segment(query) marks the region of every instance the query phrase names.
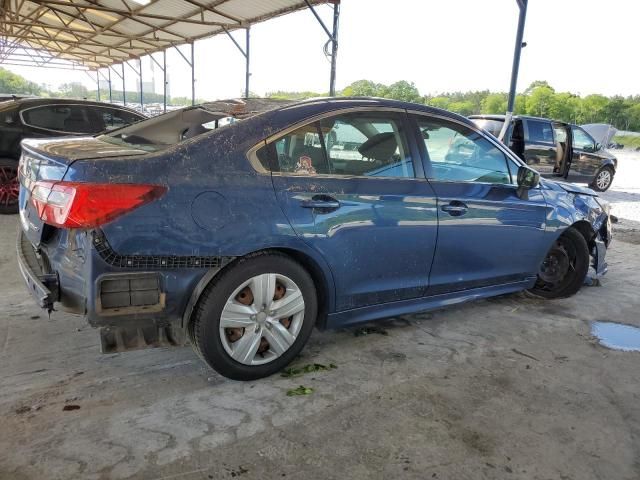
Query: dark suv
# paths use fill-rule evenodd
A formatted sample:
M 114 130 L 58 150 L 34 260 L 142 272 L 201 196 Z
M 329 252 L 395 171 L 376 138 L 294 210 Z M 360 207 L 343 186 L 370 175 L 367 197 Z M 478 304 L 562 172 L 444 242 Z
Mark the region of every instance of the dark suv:
M 17 213 L 19 186 L 17 175 L 17 169 L 21 151 L 20 143 L 23 138 L 44 138 L 75 135 L 92 135 L 122 127 L 146 118 L 146 116 L 131 109 L 104 103 L 78 100 L 47 98 L 24 98 L 0 103 L 0 214 L 8 214 Z
M 543 176 L 561 177 L 575 183 L 586 183 L 596 191 L 605 191 L 610 187 L 617 168 L 617 159 L 607 151 L 579 126 L 549 119 L 524 116 L 514 116 L 504 138 L 504 143 L 525 162 L 533 167 Z M 504 126 L 505 115 L 473 115 L 468 117 L 477 125 L 497 137 Z

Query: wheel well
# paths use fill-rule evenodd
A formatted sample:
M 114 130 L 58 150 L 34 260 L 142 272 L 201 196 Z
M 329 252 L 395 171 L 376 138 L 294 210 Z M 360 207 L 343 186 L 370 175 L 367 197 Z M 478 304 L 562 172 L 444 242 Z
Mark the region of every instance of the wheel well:
M 328 288 L 328 282 L 322 270 L 315 260 L 309 256 L 299 251 L 286 248 L 273 249 L 292 258 L 303 266 L 311 276 L 316 288 L 318 296 L 318 313 L 316 322 L 317 328 L 325 329 L 328 310 L 329 295 Z
M 570 228 L 573 228 L 579 232 L 584 238 L 588 245 L 590 250 L 591 250 L 594 244 L 595 233 L 590 223 L 584 220 L 582 220 L 572 224 Z
M 320 266 L 309 256 L 297 250 L 286 248 L 273 248 L 253 252 L 244 256 L 238 257 L 218 271 L 212 271 L 203 278 L 196 288 L 192 297 L 187 305 L 183 319 L 183 327 L 187 328 L 191 322 L 193 314 L 203 292 L 211 282 L 215 280 L 218 276 L 237 262 L 242 259 L 249 257 L 267 254 L 271 252 L 277 252 L 288 256 L 303 266 L 311 276 L 317 291 L 318 297 L 318 312 L 316 322 L 316 326 L 321 329 L 325 329 L 328 310 L 329 295 L 328 290 L 328 282 Z

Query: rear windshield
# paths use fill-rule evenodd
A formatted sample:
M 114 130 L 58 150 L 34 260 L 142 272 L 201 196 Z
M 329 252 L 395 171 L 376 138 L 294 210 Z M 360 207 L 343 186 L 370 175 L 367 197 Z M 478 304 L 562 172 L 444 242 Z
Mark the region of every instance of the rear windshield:
M 497 138 L 503 126 L 504 122 L 503 120 L 491 119 L 473 118 L 472 121 L 479 127 L 489 132 Z
M 109 143 L 133 146 L 140 149 L 152 152 L 161 150 L 177 143 L 194 138 L 237 121 L 235 118 L 216 112 L 211 112 L 203 108 L 195 107 L 166 113 L 114 131 L 97 137 L 101 140 Z

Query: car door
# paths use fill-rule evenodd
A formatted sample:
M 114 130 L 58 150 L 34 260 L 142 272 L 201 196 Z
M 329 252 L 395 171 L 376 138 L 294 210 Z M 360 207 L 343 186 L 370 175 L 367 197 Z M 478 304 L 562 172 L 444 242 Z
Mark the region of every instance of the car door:
M 571 168 L 569 172 L 568 180 L 574 182 L 591 182 L 597 171 L 600 168 L 602 161 L 601 157 L 596 153 L 596 142 L 588 133 L 578 126 L 571 125 L 573 150 Z
M 528 119 L 523 119 L 525 139 L 524 146 L 524 156 L 525 162 L 535 169 L 543 176 L 553 176 L 556 163 L 557 148 L 554 137 L 554 130 L 551 122 L 543 119 Z
M 437 246 L 430 275 L 428 295 L 447 293 L 479 287 L 522 281 L 534 277 L 547 248 L 543 240 L 546 210 L 546 203 L 539 189 L 528 190 L 527 195 L 519 195 L 516 181 L 517 169 L 520 165 L 503 146 L 485 136 L 479 130 L 453 120 L 434 116 L 414 115 L 424 161 L 427 177 L 437 196 L 439 226 Z
M 372 111 L 368 110 L 330 115 L 318 121 L 301 126 L 269 143 L 262 153 L 271 159 L 272 179 L 278 201 L 294 230 L 306 243 L 320 253 L 330 267 L 334 278 L 337 311 L 395 301 L 422 297 L 426 292 L 437 232 L 436 197 L 424 175 L 415 145 L 407 137 L 406 113 L 402 111 Z

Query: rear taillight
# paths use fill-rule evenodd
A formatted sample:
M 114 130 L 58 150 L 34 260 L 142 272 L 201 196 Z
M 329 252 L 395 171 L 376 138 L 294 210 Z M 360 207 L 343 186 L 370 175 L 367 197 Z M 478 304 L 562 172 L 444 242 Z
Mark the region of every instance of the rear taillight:
M 112 220 L 161 196 L 166 191 L 166 187 L 154 185 L 124 184 L 100 184 L 92 183 L 37 181 L 31 187 L 31 200 L 41 220 L 46 223 L 54 226 L 66 228 L 91 228 L 99 226 Z

